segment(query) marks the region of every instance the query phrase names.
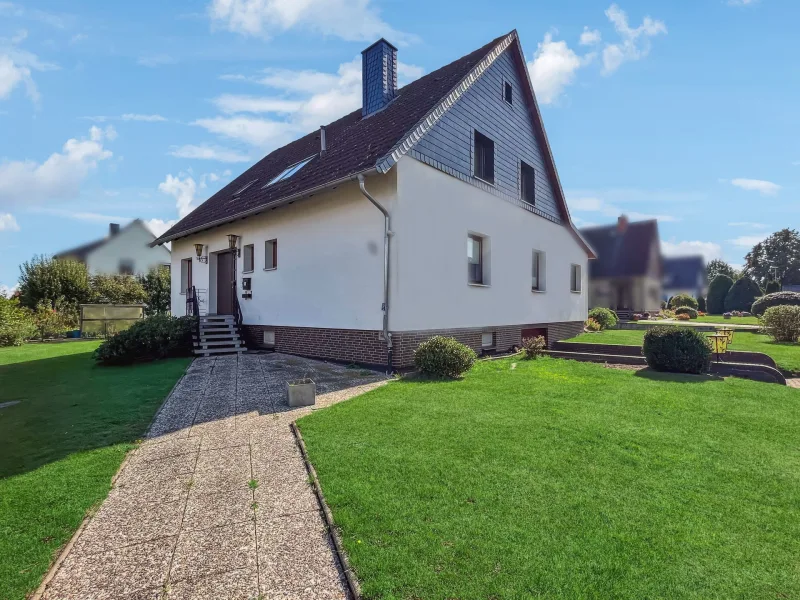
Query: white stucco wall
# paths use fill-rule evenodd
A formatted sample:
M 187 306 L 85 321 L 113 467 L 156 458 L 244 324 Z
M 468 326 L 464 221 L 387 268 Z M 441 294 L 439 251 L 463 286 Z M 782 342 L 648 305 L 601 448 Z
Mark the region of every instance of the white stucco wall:
M 398 331 L 586 320 L 588 306 L 588 256 L 565 226 L 556 224 L 406 156 L 396 165 L 398 186 L 396 208 L 393 212 L 393 267 L 390 329 Z M 490 283 L 485 288 L 468 285 L 466 248 L 468 232 L 489 237 L 489 255 Z M 546 252 L 546 292 L 531 292 L 532 253 L 534 249 Z M 578 294 L 570 291 L 570 264 L 582 265 L 582 292 Z
M 181 258 L 193 258 L 193 282 L 196 287 L 208 290 L 206 310 L 215 313 L 214 296 L 215 252 L 228 248 L 227 233 L 241 235 L 241 247 L 252 243 L 255 247 L 255 267 L 253 273 L 242 273 L 244 253 L 236 260 L 240 302 L 245 324 L 376 330 L 382 328 L 383 264 L 383 216 L 359 191 L 354 181 L 335 190 L 208 231 L 174 241 L 172 245 L 172 314 L 185 315 L 185 297 L 180 291 Z M 376 198 L 387 206 L 392 206 L 395 194 L 395 173 L 369 179 L 370 190 Z M 271 271 L 264 270 L 265 241 L 278 239 L 278 268 Z M 208 244 L 209 264 L 202 264 L 195 257 L 194 243 Z M 241 299 L 242 277 L 252 277 L 252 299 Z
M 146 273 L 155 266 L 171 264 L 170 251 L 162 245 L 150 249 L 149 244 L 154 240 L 154 236 L 143 224 L 133 223 L 129 226 L 124 228 L 117 234 L 111 237 L 102 245 L 86 256 L 87 269 L 92 273 L 107 274 L 116 274 L 120 272 L 120 263 L 124 260 L 130 260 L 133 264 L 133 273 L 138 274 Z

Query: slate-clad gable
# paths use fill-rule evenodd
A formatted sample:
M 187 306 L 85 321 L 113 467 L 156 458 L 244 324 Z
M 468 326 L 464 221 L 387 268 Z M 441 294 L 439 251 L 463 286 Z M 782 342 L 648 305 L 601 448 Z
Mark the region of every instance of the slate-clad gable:
M 520 159 L 535 168 L 536 174 L 535 180 L 536 202 L 533 211 L 560 224 L 562 219 L 549 178 L 546 173 L 541 145 L 537 139 L 522 85 L 528 85 L 520 79 L 510 48 L 504 52 L 483 74 L 479 79 L 431 129 L 410 153 L 415 158 L 443 170 L 492 193 L 521 201 L 520 178 Z M 472 176 L 473 134 L 475 129 L 495 142 L 495 187 L 474 180 Z M 512 84 L 513 103 L 509 104 L 503 98 L 505 82 Z

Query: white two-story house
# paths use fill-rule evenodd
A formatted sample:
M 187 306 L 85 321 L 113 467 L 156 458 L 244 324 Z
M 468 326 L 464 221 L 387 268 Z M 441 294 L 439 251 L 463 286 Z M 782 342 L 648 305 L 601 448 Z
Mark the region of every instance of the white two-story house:
M 187 290 L 198 290 L 201 314 L 230 314 L 241 311 L 243 335 L 249 347 L 268 347 L 286 353 L 399 368 L 412 364 L 414 350 L 420 342 L 438 333 L 455 337 L 479 351 L 506 351 L 530 335 L 546 335 L 550 343 L 579 333 L 587 316 L 587 263 L 595 255 L 571 222 L 516 30 L 402 88 L 397 90 L 397 49 L 383 39 L 363 51 L 363 108 L 270 153 L 157 239 L 154 245 L 172 241 L 172 314 L 184 314 Z

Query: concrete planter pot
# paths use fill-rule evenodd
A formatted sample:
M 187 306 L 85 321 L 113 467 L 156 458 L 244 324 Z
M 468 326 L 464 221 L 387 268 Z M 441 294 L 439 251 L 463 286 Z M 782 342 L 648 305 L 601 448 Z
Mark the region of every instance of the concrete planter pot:
M 287 382 L 287 389 L 288 403 L 290 407 L 314 406 L 315 402 L 316 387 L 314 381 L 307 378 L 299 380 Z

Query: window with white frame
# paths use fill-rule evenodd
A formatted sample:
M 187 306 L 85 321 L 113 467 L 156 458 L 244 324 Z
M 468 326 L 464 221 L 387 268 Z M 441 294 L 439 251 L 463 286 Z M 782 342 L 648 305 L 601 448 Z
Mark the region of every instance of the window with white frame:
M 179 293 L 185 294 L 192 286 L 192 258 L 186 259 L 181 259 L 181 292 Z
M 252 272 L 254 269 L 254 244 L 249 244 L 244 246 L 243 251 L 243 273 Z
M 484 256 L 484 238 L 475 234 L 469 234 L 467 246 L 468 272 L 468 283 L 472 284 L 481 285 L 485 283 Z
M 571 266 L 570 287 L 571 291 L 575 293 L 581 293 L 581 265 L 572 264 Z
M 277 268 L 277 239 L 273 239 L 265 242 L 265 263 L 264 270 L 273 270 Z
M 532 276 L 531 285 L 532 291 L 536 291 L 541 292 L 545 291 L 545 253 L 538 250 L 533 250 L 532 257 Z

